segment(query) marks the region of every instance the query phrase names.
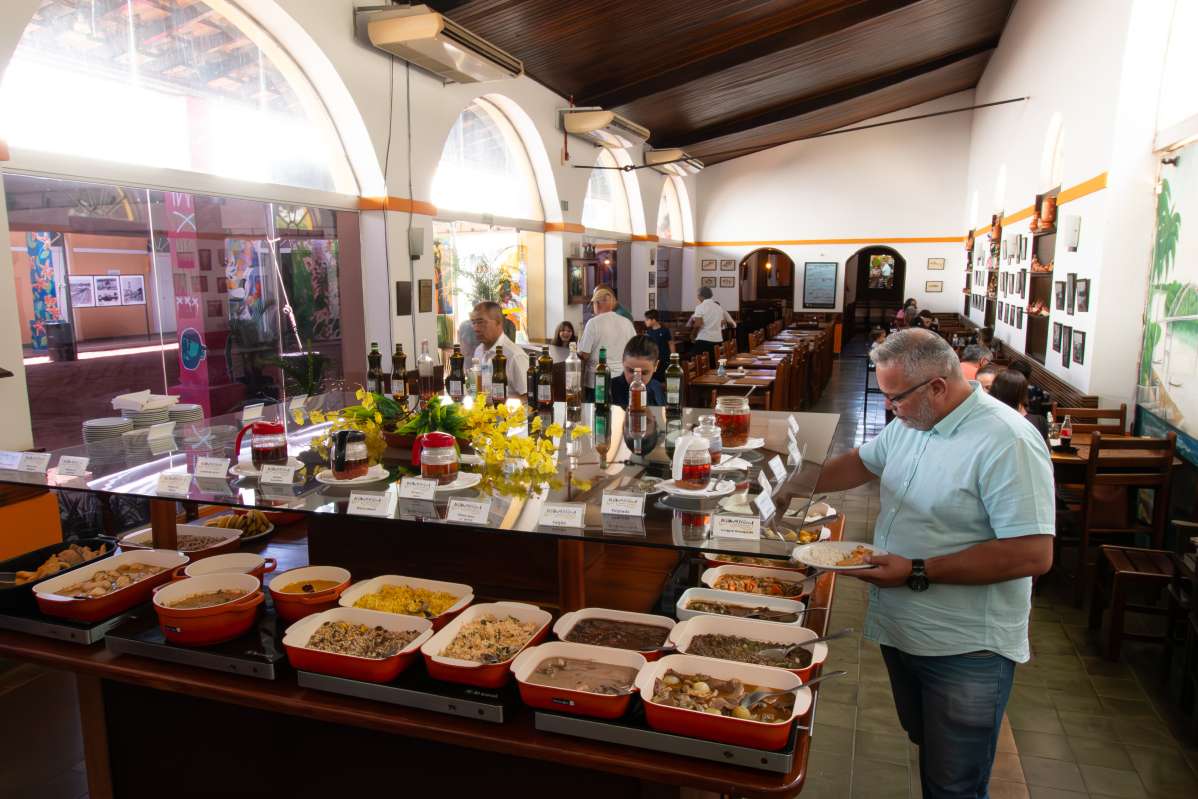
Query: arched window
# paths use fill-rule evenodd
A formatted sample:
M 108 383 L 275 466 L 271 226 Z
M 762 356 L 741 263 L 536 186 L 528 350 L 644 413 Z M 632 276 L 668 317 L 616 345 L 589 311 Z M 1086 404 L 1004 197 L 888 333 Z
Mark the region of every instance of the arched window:
M 628 194 L 616 158 L 607 148 L 601 148 L 596 163 L 597 168 L 592 170 L 589 178 L 582 214 L 582 224 L 589 229 L 628 234 L 632 233 Z
M 0 84 L 0 134 L 15 148 L 357 195 L 359 189 L 331 116 L 305 75 L 277 41 L 236 6 L 216 0 L 160 0 L 153 3 L 94 3 L 75 0 L 44 0 L 28 26 Z
M 477 98 L 459 115 L 445 143 L 432 186 L 432 202 L 442 212 L 464 212 L 516 219 L 543 220 L 544 215 L 536 179 L 523 141 L 510 120 L 496 105 L 484 98 Z
M 666 241 L 683 242 L 685 235 L 683 214 L 677 189 L 673 177 L 666 177 L 663 186 L 659 209 L 657 225 L 657 235 L 660 240 Z

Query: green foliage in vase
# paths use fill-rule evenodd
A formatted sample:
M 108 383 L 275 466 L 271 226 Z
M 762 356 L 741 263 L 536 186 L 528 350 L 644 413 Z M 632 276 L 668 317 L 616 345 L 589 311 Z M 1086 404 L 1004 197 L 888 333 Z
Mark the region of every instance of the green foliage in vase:
M 457 404 L 445 401 L 443 397 L 436 396 L 431 398 L 422 410 L 397 427 L 397 432 L 402 435 L 418 435 L 429 432 L 443 432 L 451 434 L 456 438 L 464 438 L 466 431 L 466 418 Z

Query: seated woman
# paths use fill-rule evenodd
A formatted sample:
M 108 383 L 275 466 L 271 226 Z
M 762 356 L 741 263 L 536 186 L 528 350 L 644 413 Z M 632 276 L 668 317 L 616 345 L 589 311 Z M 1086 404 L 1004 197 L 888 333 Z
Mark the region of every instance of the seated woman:
M 918 314 L 917 301 L 913 298 L 908 298 L 901 309 L 899 310 L 894 319 L 894 327 L 899 328 L 907 327 Z
M 976 374 L 976 378 L 985 392 L 990 393 L 993 384 L 998 375 L 1006 369 L 1002 366 L 992 363 L 988 363 L 979 369 Z
M 923 310 L 918 313 L 918 317 L 920 320 L 923 327 L 938 332 L 940 327 L 938 319 L 928 310 Z
M 994 380 L 990 390 L 990 395 L 1020 412 L 1040 433 L 1046 441 L 1048 436 L 1046 419 L 1043 415 L 1027 413 L 1027 382 L 1025 377 L 1019 372 L 1012 369 L 1004 369 Z
M 648 336 L 638 335 L 630 339 L 625 347 L 623 355 L 623 372 L 611 380 L 612 404 L 627 409 L 629 402 L 630 386 L 634 379 L 636 369 L 641 369 L 642 381 L 646 386 L 646 403 L 651 406 L 664 406 L 666 402 L 665 390 L 661 382 L 652 377 L 658 366 L 659 356 L 658 347 Z

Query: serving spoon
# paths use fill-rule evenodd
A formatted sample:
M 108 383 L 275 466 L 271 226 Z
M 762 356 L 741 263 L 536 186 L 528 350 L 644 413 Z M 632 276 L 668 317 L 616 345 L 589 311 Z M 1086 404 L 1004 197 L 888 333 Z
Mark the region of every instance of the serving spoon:
M 789 646 L 760 650 L 757 654 L 761 657 L 785 660 L 796 648 L 805 648 L 815 644 L 842 638 L 854 632 L 852 628 L 844 628 L 834 633 L 813 639 L 803 641 Z
M 805 683 L 797 688 L 784 690 L 765 689 L 753 692 L 742 699 L 737 705 L 748 710 L 755 706 L 764 700 L 773 696 L 779 696 L 787 694 L 796 695 L 799 690 L 815 685 L 825 680 L 846 675 L 848 671 L 841 670 L 819 676 Z

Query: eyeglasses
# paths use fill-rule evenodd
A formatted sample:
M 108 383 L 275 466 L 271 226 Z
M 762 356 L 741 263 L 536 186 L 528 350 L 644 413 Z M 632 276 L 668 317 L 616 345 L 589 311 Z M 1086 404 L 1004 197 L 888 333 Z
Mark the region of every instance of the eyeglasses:
M 892 405 L 896 405 L 904 400 L 921 388 L 940 378 L 939 375 L 924 381 L 913 387 L 894 395 L 890 395 L 883 393 L 884 399 Z

